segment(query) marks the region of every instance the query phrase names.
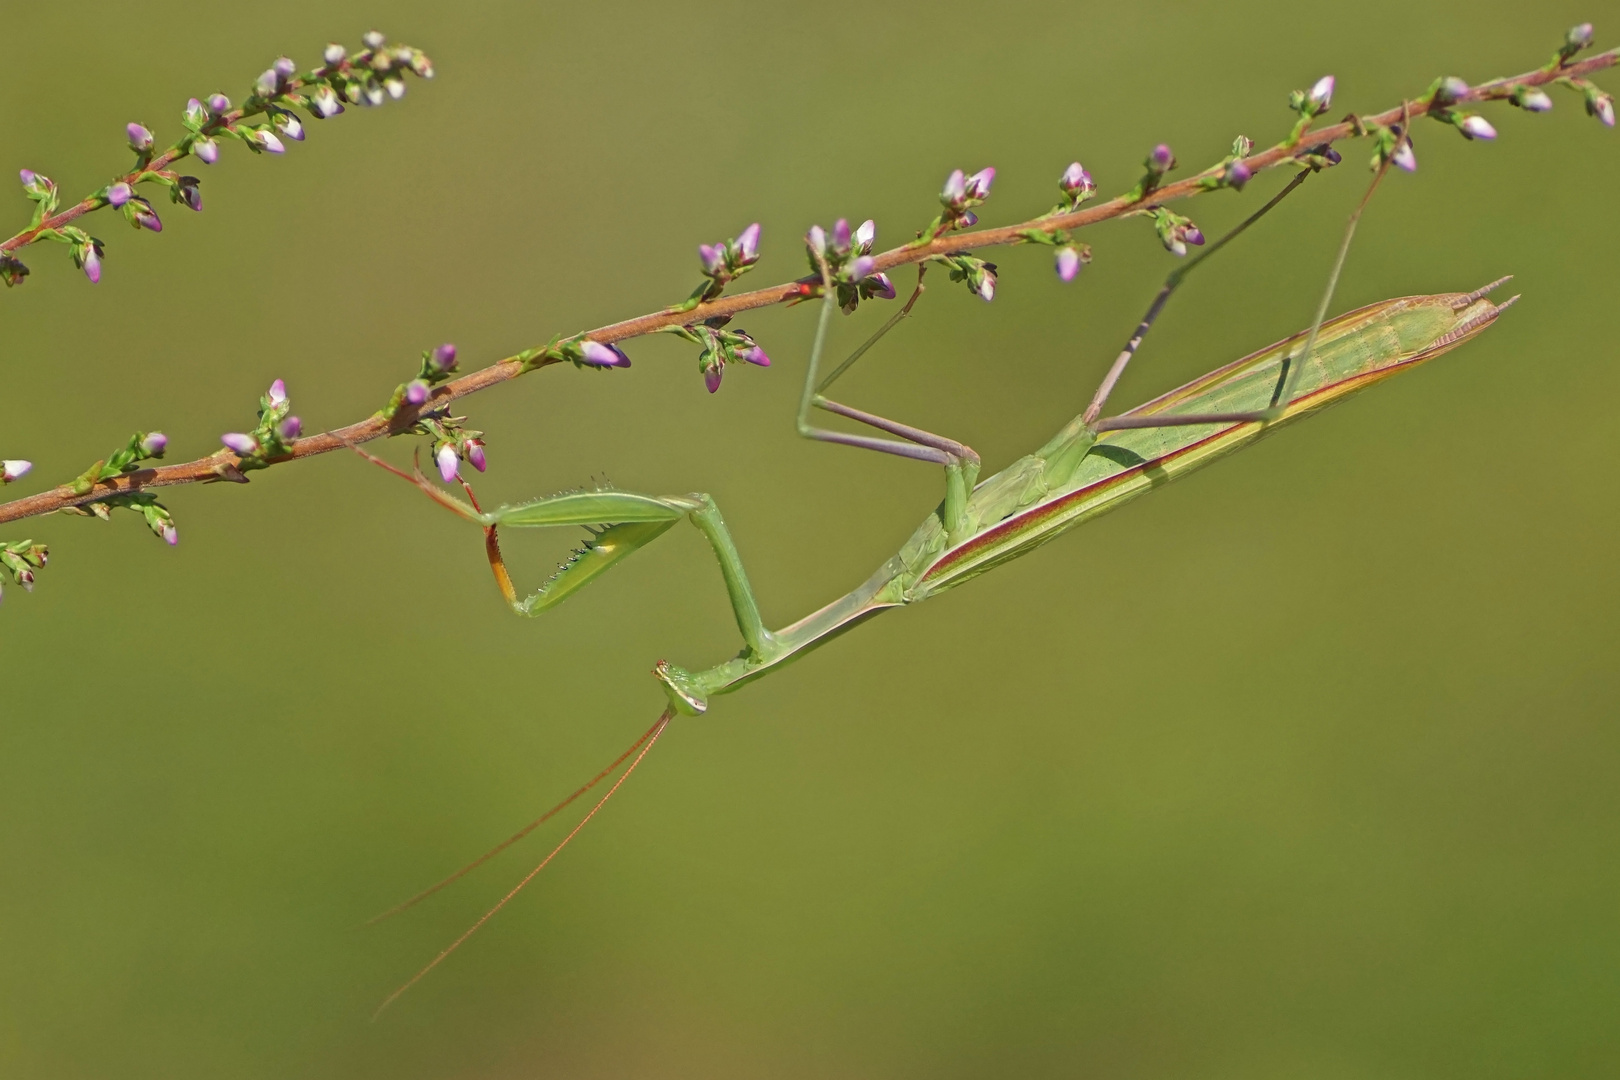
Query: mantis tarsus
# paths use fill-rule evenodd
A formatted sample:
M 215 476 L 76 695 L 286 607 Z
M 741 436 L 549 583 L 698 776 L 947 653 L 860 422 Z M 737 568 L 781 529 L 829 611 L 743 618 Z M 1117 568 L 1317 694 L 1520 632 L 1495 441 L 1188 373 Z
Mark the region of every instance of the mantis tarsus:
M 1266 435 L 1276 428 L 1447 351 L 1486 329 L 1513 300 L 1498 305 L 1485 298 L 1502 280 L 1473 292 L 1396 298 L 1324 320 L 1360 214 L 1382 176 L 1382 169 L 1350 220 L 1313 326 L 1120 415 L 1102 417 L 1109 395 L 1167 301 L 1186 275 L 1267 213 L 1311 174 L 1306 171 L 1237 227 L 1171 274 L 1085 409 L 1037 450 L 981 482 L 979 455 L 961 443 L 833 401 L 823 395 L 875 342 L 907 316 L 923 291 L 922 274 L 908 302 L 847 360 L 822 379 L 818 369 L 837 298 L 824 264 L 822 302 L 797 417 L 798 432 L 808 438 L 876 450 L 943 466 L 945 497 L 900 550 L 854 591 L 784 628 L 767 630 L 733 539 L 710 495 L 651 496 L 613 490 L 574 491 L 488 511 L 451 497 L 417 473 L 410 478 L 444 506 L 484 528 L 488 559 L 502 593 L 517 614 L 534 615 L 550 608 L 686 517 L 705 534 L 716 556 L 743 641 L 740 653 L 709 668 L 691 671 L 660 660 L 654 670 L 669 700 L 659 720 L 622 756 L 552 810 L 470 865 L 381 917 L 411 906 L 518 840 L 634 757 L 629 766 L 574 830 L 517 887 L 387 1001 L 384 1008 L 464 941 L 538 873 L 624 782 L 675 716 L 703 714 L 711 699 L 767 675 L 878 613 L 924 600 L 1037 547 L 1074 527 Z M 500 551 L 498 531 L 502 527 L 586 526 L 594 535 L 539 591 L 519 599 Z M 855 421 L 882 434 L 855 434 L 815 427 L 809 422 L 814 408 Z

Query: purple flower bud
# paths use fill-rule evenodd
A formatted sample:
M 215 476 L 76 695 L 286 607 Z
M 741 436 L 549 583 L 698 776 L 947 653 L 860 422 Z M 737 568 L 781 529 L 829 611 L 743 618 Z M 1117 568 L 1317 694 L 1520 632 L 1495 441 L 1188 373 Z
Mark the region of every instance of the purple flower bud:
M 140 444 L 141 453 L 146 457 L 161 457 L 165 452 L 168 442 L 167 436 L 161 432 L 150 432 L 145 435 Z
M 163 227 L 160 219 L 150 205 L 143 202 L 134 210 L 134 219 L 137 225 L 154 232 L 161 232 Z
M 1056 256 L 1056 271 L 1060 279 L 1064 282 L 1069 282 L 1075 279 L 1081 268 L 1081 260 L 1079 252 L 1073 246 L 1065 246 L 1058 249 Z
M 93 283 L 99 283 L 101 276 L 101 257 L 94 244 L 85 246 L 81 255 L 81 266 L 87 278 Z
M 1591 23 L 1583 23 L 1573 27 L 1566 33 L 1566 43 L 1573 48 L 1584 48 L 1590 45 L 1593 39 L 1593 27 Z
M 26 591 L 31 593 L 35 582 L 35 576 L 32 570 L 25 567 L 17 573 L 16 580 Z
M 876 259 L 869 255 L 861 255 L 854 259 L 850 267 L 849 273 L 851 281 L 860 281 L 872 273 L 875 269 Z
M 1196 225 L 1190 222 L 1181 228 L 1182 237 L 1186 242 L 1196 246 L 1202 246 L 1206 241 L 1204 235 Z
M 956 169 L 949 175 L 941 191 L 941 202 L 954 209 L 959 209 L 966 197 L 966 186 L 965 175 L 962 170 Z
M 9 483 L 14 481 L 27 474 L 32 469 L 32 463 L 26 460 L 14 459 L 0 461 L 0 482 Z
M 452 482 L 459 476 L 459 458 L 452 443 L 443 443 L 436 452 L 436 461 L 442 480 L 447 484 Z
M 989 197 L 992 184 L 996 174 L 995 167 L 987 167 L 966 178 L 965 185 L 966 195 L 970 198 L 983 201 Z
M 1307 97 L 1307 102 L 1313 107 L 1313 111 L 1318 114 L 1325 111 L 1329 107 L 1335 88 L 1335 78 L 1331 75 L 1327 75 L 1318 80 L 1313 86 Z
M 468 462 L 474 466 L 477 471 L 484 472 L 488 466 L 483 442 L 477 439 L 469 439 L 466 444 L 466 453 Z
M 285 56 L 277 58 L 273 65 L 273 70 L 284 79 L 289 78 L 295 74 L 297 66 L 293 60 Z
M 288 416 L 278 425 L 277 432 L 283 442 L 291 442 L 297 439 L 301 433 L 301 420 L 296 416 Z
M 1553 109 L 1553 102 L 1550 96 L 1539 88 L 1521 88 L 1516 100 L 1518 105 L 1525 110 L 1533 112 L 1545 112 Z
M 335 66 L 343 62 L 346 58 L 346 50 L 341 44 L 331 43 L 324 49 L 323 60 L 329 66 Z
M 106 196 L 109 204 L 115 207 L 123 207 L 133 195 L 133 190 L 127 182 L 120 181 L 112 185 L 107 189 Z
M 979 220 L 978 215 L 970 210 L 965 210 L 960 215 L 958 219 L 958 227 L 963 228 L 970 228 L 977 224 Z
M 150 151 L 154 144 L 154 137 L 151 131 L 139 123 L 132 122 L 125 126 L 130 147 L 138 152 Z
M 1616 122 L 1614 106 L 1612 97 L 1606 94 L 1599 93 L 1588 98 L 1587 104 L 1588 112 L 1596 117 L 1608 127 L 1614 127 Z
M 255 128 L 250 130 L 250 138 L 264 150 L 274 154 L 284 153 L 285 149 L 284 145 L 275 134 L 264 128 Z
M 382 105 L 386 99 L 385 92 L 376 78 L 368 78 L 362 89 L 362 103 L 373 107 Z
M 872 251 L 875 241 L 876 232 L 875 221 L 868 219 L 855 229 L 853 237 L 856 250 L 859 254 L 868 254 Z
M 811 250 L 818 254 L 826 254 L 827 248 L 827 239 L 825 231 L 818 225 L 812 225 L 806 235 L 806 241 Z
M 763 367 L 769 367 L 771 363 L 770 359 L 763 349 L 755 344 L 738 351 L 737 355 L 742 360 L 750 364 Z
M 284 380 L 277 378 L 269 387 L 266 396 L 272 406 L 277 407 L 287 402 L 288 396 Z
M 1391 156 L 1391 162 L 1397 167 L 1409 173 L 1416 173 L 1418 166 L 1410 140 L 1403 140 Z
M 1159 144 L 1151 151 L 1150 160 L 1153 168 L 1164 173 L 1175 166 L 1175 158 L 1171 149 L 1165 144 Z
M 170 546 L 175 546 L 178 542 L 178 537 L 177 528 L 172 524 L 167 524 L 163 526 L 162 537 Z
M 840 254 L 844 254 L 850 251 L 852 243 L 852 236 L 850 227 L 846 218 L 837 219 L 833 228 L 833 249 Z
M 1441 80 L 1433 95 L 1435 101 L 1441 104 L 1450 104 L 1461 100 L 1470 92 L 1470 87 L 1467 81 L 1459 77 L 1449 76 Z
M 19 178 L 23 186 L 27 187 L 33 185 L 37 179 L 37 175 L 33 170 L 27 169 L 22 169 L 19 173 Z
M 590 340 L 579 342 L 579 350 L 582 361 L 589 365 L 599 367 L 630 367 L 627 356 L 615 346 Z
M 1086 169 L 1077 161 L 1070 164 L 1060 178 L 1059 186 L 1061 191 L 1072 197 L 1086 195 L 1095 191 L 1095 185 L 1093 179 Z
M 706 275 L 715 276 L 725 269 L 725 262 L 724 253 L 721 247 L 705 244 L 700 244 L 698 249 L 700 257 L 700 262 Z
M 988 302 L 994 299 L 997 282 L 996 274 L 987 267 L 984 272 L 975 291 L 984 300 Z
M 208 111 L 198 99 L 190 98 L 187 103 L 184 113 L 184 120 L 189 126 L 200 127 L 208 120 Z
M 192 150 L 199 160 L 210 165 L 216 163 L 219 157 L 219 146 L 213 138 L 202 138 L 193 143 Z
M 1474 113 L 1464 118 L 1461 124 L 1460 129 L 1467 138 L 1472 139 L 1493 140 L 1497 135 L 1496 130 L 1485 118 Z
M 274 97 L 280 88 L 281 78 L 274 68 L 265 70 L 256 80 L 255 89 L 260 97 Z
M 229 449 L 241 456 L 250 456 L 258 450 L 258 442 L 249 434 L 232 432 L 221 435 L 221 442 Z
M 892 300 L 897 296 L 892 282 L 886 274 L 879 272 L 864 279 L 863 284 L 869 291 L 870 295 Z
M 435 348 L 432 352 L 430 359 L 431 366 L 436 370 L 442 373 L 447 373 L 455 370 L 457 363 L 457 350 L 455 344 L 445 343 Z
M 758 260 L 759 254 L 759 243 L 761 232 L 761 226 L 757 222 L 748 226 L 740 235 L 737 240 L 737 250 L 740 264 L 750 264 Z
M 199 212 L 203 209 L 200 191 L 200 181 L 194 177 L 181 177 L 178 190 L 181 200 L 187 207 L 195 212 Z
M 1225 176 L 1227 184 L 1234 189 L 1241 189 L 1252 177 L 1252 170 L 1241 160 L 1235 160 L 1228 165 Z
M 430 389 L 427 383 L 419 379 L 410 381 L 406 386 L 404 398 L 412 406 L 419 406 L 426 402 L 430 395 Z
M 719 389 L 722 379 L 723 367 L 719 362 L 704 368 L 704 377 L 705 385 L 709 393 L 713 394 Z
M 333 90 L 328 86 L 323 85 L 314 94 L 311 102 L 311 106 L 316 115 L 323 119 L 329 118 L 343 112 L 344 108 Z
M 381 48 L 387 38 L 380 32 L 375 30 L 371 30 L 364 33 L 362 39 L 364 44 L 367 48 L 375 50 Z
M 297 116 L 289 112 L 278 112 L 273 118 L 273 124 L 282 135 L 294 141 L 303 141 L 305 137 L 302 123 Z
M 231 110 L 231 100 L 222 93 L 215 93 L 208 98 L 207 105 L 210 112 L 217 117 L 222 116 Z
M 405 81 L 397 75 L 393 75 L 383 80 L 383 86 L 389 96 L 395 100 L 402 98 L 406 92 L 407 88 Z

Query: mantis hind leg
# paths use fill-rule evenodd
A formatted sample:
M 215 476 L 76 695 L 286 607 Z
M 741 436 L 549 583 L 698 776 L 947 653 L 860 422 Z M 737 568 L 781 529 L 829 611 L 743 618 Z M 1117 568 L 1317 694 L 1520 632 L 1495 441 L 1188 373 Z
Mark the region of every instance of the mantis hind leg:
M 955 440 L 828 399 L 822 394 L 875 344 L 907 316 L 924 291 L 923 270 L 919 269 L 918 284 L 904 306 L 825 378 L 818 381 L 819 366 L 833 309 L 837 307 L 836 293 L 829 282 L 825 283 L 823 308 L 819 318 L 796 422 L 799 435 L 810 439 L 866 449 L 941 465 L 946 469 L 947 487 L 941 514 L 947 535 L 953 543 L 968 532 L 967 503 L 980 469 L 980 456 L 970 447 Z M 899 438 L 883 438 L 816 427 L 809 422 L 812 407 L 849 419 Z

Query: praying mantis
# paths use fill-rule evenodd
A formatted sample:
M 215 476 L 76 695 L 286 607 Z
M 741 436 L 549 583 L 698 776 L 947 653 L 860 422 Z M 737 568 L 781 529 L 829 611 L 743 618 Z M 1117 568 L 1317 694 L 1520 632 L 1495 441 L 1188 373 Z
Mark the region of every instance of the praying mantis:
M 819 368 L 838 297 L 826 264 L 821 261 L 822 299 L 796 419 L 798 433 L 809 439 L 906 457 L 944 469 L 944 499 L 895 554 L 853 591 L 782 629 L 767 630 L 735 542 L 714 500 L 706 493 L 654 496 L 615 490 L 572 491 L 484 512 L 467 486 L 471 506 L 433 486 L 418 470 L 410 475 L 355 448 L 369 460 L 417 484 L 440 504 L 484 529 L 487 557 L 501 592 L 514 613 L 534 617 L 556 605 L 685 518 L 705 535 L 717 561 L 743 643 L 739 653 L 708 668 L 688 669 L 660 660 L 653 670 L 668 700 L 656 723 L 613 763 L 551 810 L 457 873 L 381 916 L 379 920 L 413 905 L 504 850 L 632 759 L 607 792 L 541 863 L 467 931 L 384 1002 L 383 1009 L 469 938 L 554 858 L 630 776 L 675 716 L 701 716 L 716 698 L 767 676 L 879 613 L 918 603 L 1029 552 L 1062 534 L 1345 397 L 1443 354 L 1486 330 L 1517 297 L 1496 305 L 1488 297 L 1506 278 L 1471 292 L 1402 297 L 1373 304 L 1330 319 L 1325 318 L 1358 222 L 1386 170 L 1381 169 L 1351 216 L 1312 326 L 1117 416 L 1102 416 L 1114 388 L 1171 296 L 1187 276 L 1273 209 L 1313 173 L 1304 170 L 1260 209 L 1170 274 L 1084 410 L 1037 449 L 981 482 L 981 458 L 966 444 L 832 400 L 825 393 L 867 351 L 910 314 L 923 292 L 922 271 L 907 303 L 847 359 L 822 378 Z M 519 598 L 499 546 L 500 528 L 585 526 L 593 537 L 537 591 Z M 853 421 L 880 434 L 851 433 L 812 425 L 815 410 Z

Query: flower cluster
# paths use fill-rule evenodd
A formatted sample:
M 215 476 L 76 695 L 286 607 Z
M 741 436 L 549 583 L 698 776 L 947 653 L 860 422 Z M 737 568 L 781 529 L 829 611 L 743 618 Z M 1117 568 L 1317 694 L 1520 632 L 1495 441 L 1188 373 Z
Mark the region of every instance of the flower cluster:
M 938 257 L 934 260 L 944 264 L 949 270 L 950 280 L 965 283 L 968 290 L 987 302 L 994 300 L 998 282 L 996 265 L 969 253 Z
M 677 311 L 691 310 L 700 304 L 718 298 L 729 283 L 752 269 L 760 256 L 759 242 L 761 231 L 760 223 L 751 223 L 738 237 L 714 245 L 700 244 L 698 248 L 700 263 L 705 279 L 682 304 L 671 309 Z
M 812 225 L 804 238 L 811 275 L 820 280 L 824 269 L 834 285 L 841 308 L 846 314 L 854 311 L 862 299 L 894 299 L 896 292 L 888 274 L 876 271 L 876 261 L 873 255 L 876 233 L 875 221 L 868 219 L 852 231 L 846 218 L 840 218 L 835 223 L 830 235 L 819 225 Z
M 406 406 L 419 407 L 429 402 L 433 387 L 452 378 L 458 366 L 456 346 L 449 342 L 423 352 L 417 376 L 410 381 L 399 385 L 395 390 L 389 402 L 380 413 L 383 418 L 392 419 L 401 408 Z
M 138 471 L 142 462 L 163 458 L 169 441 L 163 432 L 136 432 L 125 445 L 105 459 L 97 461 L 66 486 L 76 495 L 90 494 L 96 484 Z M 157 536 L 172 546 L 178 543 L 178 534 L 172 514 L 153 495 L 143 492 L 121 492 L 100 498 L 86 504 L 67 507 L 64 512 L 110 520 L 112 509 L 127 508 L 141 513 L 149 529 Z
M 988 199 L 996 173 L 995 167 L 987 167 L 967 176 L 962 169 L 953 170 L 946 180 L 938 197 L 943 210 L 920 235 L 918 243 L 927 243 L 943 233 L 972 227 L 978 223 L 978 217 L 972 208 L 981 205 Z
M 1312 120 L 1326 112 L 1330 107 L 1336 83 L 1334 76 L 1326 75 L 1319 79 L 1309 91 L 1292 91 L 1289 101 L 1290 109 L 1298 114 L 1298 119 L 1287 141 L 1287 145 L 1294 146 L 1309 128 Z
M 1179 257 L 1185 257 L 1189 245 L 1200 246 L 1205 243 L 1205 238 L 1200 229 L 1188 218 L 1160 206 L 1146 212 L 1153 218 L 1156 232 L 1165 249 Z
M 1586 112 L 1611 128 L 1616 124 L 1613 97 L 1585 78 L 1564 76 L 1554 81 L 1584 95 Z M 1561 69 L 1580 52 L 1593 43 L 1593 26 L 1588 22 L 1571 27 L 1554 59 L 1554 66 Z M 1551 98 L 1532 89 L 1520 87 L 1515 89 L 1525 93 L 1514 96 L 1514 103 L 1532 111 L 1544 111 L 1551 108 Z
M 1497 134 L 1495 128 L 1480 114 L 1458 109 L 1454 107 L 1470 98 L 1472 91 L 1467 81 L 1455 76 L 1448 76 L 1436 80 L 1430 87 L 1427 97 L 1427 113 L 1430 117 L 1453 126 L 1468 139 L 1493 140 Z
M 1385 127 L 1370 125 L 1369 130 L 1374 139 L 1375 152 L 1371 160 L 1371 167 L 1376 170 L 1390 164 L 1408 173 L 1417 172 L 1417 163 L 1412 140 L 1399 123 Z
M 8 543 L 0 543 L 0 566 L 10 573 L 12 579 L 26 590 L 31 592 L 35 581 L 35 570 L 43 568 L 48 563 L 48 547 L 44 544 L 35 544 L 30 539 Z
M 268 467 L 272 460 L 290 455 L 294 444 L 301 434 L 301 420 L 291 413 L 291 403 L 283 380 L 276 379 L 261 398 L 258 423 L 251 433 L 232 432 L 221 435 L 221 443 L 237 457 L 236 468 L 241 471 Z
M 284 153 L 286 142 L 304 139 L 303 124 L 291 108 L 300 107 L 319 120 L 344 112 L 343 102 L 373 106 L 405 94 L 404 71 L 430 79 L 433 65 L 421 51 L 407 45 L 388 45 L 376 31 L 366 34 L 364 48 L 351 56 L 341 45 L 328 45 L 321 66 L 300 74 L 294 61 L 282 56 L 259 77 L 243 106 L 237 109 L 223 92 L 188 101 L 180 119 L 184 133 L 179 141 L 160 153 L 153 128 L 139 121 L 126 124 L 125 135 L 136 160 L 133 169 L 59 215 L 59 189 L 48 177 L 26 168 L 19 173 L 25 195 L 37 204 L 29 227 L 0 247 L 0 278 L 9 286 L 20 284 L 30 271 L 12 252 L 15 248 L 44 239 L 67 244 L 73 262 L 93 284 L 101 279 L 106 244 L 67 221 L 107 206 L 120 209 L 133 228 L 161 232 L 164 224 L 149 199 L 138 191 L 141 184 L 154 184 L 168 189 L 171 201 L 196 212 L 202 209 L 199 178 L 179 174 L 168 166 L 190 154 L 208 166 L 219 160 L 221 139 L 237 139 L 255 153 Z M 263 116 L 264 123 L 249 122 Z
M 715 393 L 720 387 L 724 370 L 728 364 L 742 362 L 763 367 L 771 366 L 770 358 L 750 335 L 739 329 L 725 329 L 730 317 L 720 316 L 701 323 L 669 328 L 669 332 L 702 347 L 697 363 L 709 393 Z
M 447 484 L 459 480 L 461 462 L 466 461 L 481 473 L 488 467 L 482 431 L 466 428 L 464 424 L 466 417 L 435 413 L 420 417 L 410 430 L 414 433 L 430 436 L 432 440 L 432 457 L 442 479 Z

